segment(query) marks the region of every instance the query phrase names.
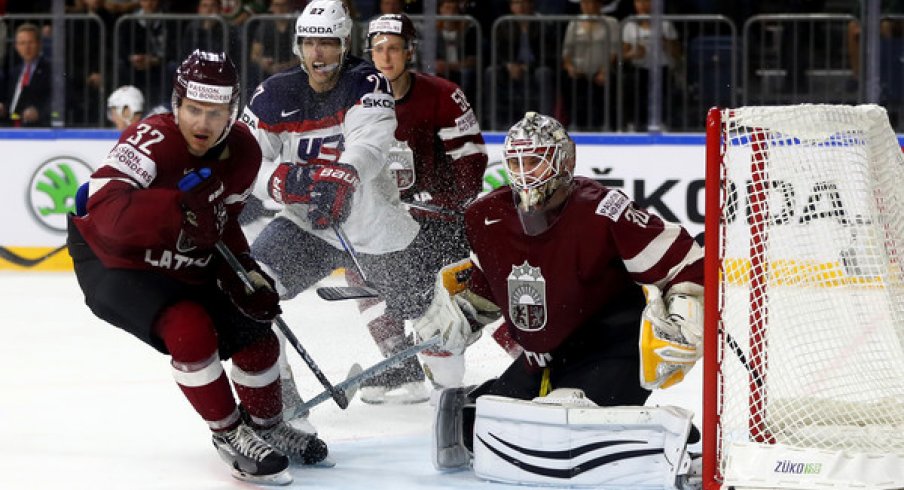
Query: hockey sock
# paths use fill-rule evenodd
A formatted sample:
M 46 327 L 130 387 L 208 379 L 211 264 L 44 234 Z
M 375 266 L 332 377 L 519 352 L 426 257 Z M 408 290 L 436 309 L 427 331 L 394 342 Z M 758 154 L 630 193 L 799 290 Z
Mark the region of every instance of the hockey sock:
M 217 346 L 217 337 L 211 319 L 200 305 L 188 301 L 177 303 L 166 309 L 155 324 L 154 331 L 163 341 L 172 356 L 171 362 L 173 375 L 182 392 L 194 408 L 213 430 L 232 429 L 239 421 L 239 415 L 232 392 L 220 361 Z
M 233 355 L 233 367 L 231 373 L 232 380 L 239 398 L 255 426 L 270 427 L 282 418 L 282 397 L 280 383 L 280 374 L 278 360 L 280 350 L 278 338 L 272 331 Z

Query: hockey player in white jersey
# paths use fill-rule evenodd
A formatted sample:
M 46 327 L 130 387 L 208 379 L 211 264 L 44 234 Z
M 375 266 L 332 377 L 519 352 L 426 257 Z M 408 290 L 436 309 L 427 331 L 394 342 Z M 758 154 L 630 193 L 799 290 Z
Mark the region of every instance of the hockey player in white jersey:
M 342 3 L 335 0 L 316 0 L 309 3 L 297 19 L 295 48 L 302 65 L 268 78 L 255 90 L 242 117 L 260 144 L 264 161 L 255 192 L 262 198 L 270 197 L 284 206 L 277 216 L 264 228 L 251 247 L 255 257 L 276 281 L 281 298 L 294 298 L 339 267 L 356 267 L 337 236 L 336 224 L 345 232 L 370 280 L 386 300 L 388 309 L 404 318 L 418 318 L 429 304 L 430 285 L 413 282 L 405 272 L 403 250 L 415 242 L 420 227 L 403 205 L 384 157 L 390 146 L 397 124 L 390 84 L 386 78 L 370 64 L 348 53 L 353 23 Z M 411 344 L 402 334 L 379 346 L 384 356 L 392 355 Z M 283 348 L 282 360 L 287 414 L 291 412 L 292 384 Z M 423 373 L 414 357 L 417 376 L 410 384 L 420 398 L 427 397 Z M 317 328 L 316 317 L 309 320 L 309 328 Z M 422 304 L 410 300 L 424 294 Z

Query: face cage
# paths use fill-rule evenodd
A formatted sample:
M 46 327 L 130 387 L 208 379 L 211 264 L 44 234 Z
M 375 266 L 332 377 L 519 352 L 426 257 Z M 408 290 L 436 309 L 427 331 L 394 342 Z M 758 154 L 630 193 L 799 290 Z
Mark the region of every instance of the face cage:
M 558 178 L 562 168 L 564 154 L 556 144 L 551 146 L 522 149 L 506 149 L 506 162 L 505 169 L 509 179 L 509 184 L 519 197 L 519 207 L 526 211 L 532 210 L 542 206 L 546 200 L 558 187 L 562 179 Z M 528 156 L 540 159 L 536 165 L 525 165 L 525 160 Z

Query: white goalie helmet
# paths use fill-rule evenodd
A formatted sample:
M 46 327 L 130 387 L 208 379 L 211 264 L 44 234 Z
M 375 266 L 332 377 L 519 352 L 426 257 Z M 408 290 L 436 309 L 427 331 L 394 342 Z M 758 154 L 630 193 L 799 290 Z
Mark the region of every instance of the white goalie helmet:
M 300 44 L 303 38 L 311 37 L 328 38 L 336 38 L 340 40 L 342 55 L 339 65 L 341 65 L 350 47 L 350 43 L 353 26 L 353 22 L 344 4 L 338 0 L 314 0 L 307 4 L 302 12 L 296 20 L 295 31 L 295 41 L 293 45 L 293 52 L 302 60 L 302 68 L 306 69 Z
M 504 143 L 505 169 L 509 178 L 509 184 L 518 197 L 518 211 L 528 212 L 541 211 L 545 209 L 556 190 L 572 181 L 574 168 L 575 144 L 562 125 L 554 118 L 533 112 L 527 112 L 524 117 L 508 130 Z

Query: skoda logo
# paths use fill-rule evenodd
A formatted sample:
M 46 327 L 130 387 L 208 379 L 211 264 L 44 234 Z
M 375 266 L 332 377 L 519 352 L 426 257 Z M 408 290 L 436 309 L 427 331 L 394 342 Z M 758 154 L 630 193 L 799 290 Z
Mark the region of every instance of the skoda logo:
M 75 212 L 75 198 L 77 190 L 80 184 L 87 181 L 93 171 L 91 167 L 81 160 L 71 157 L 54 157 L 41 164 L 31 177 L 26 194 L 27 206 L 35 220 L 45 227 L 53 231 L 60 232 L 66 232 L 66 213 Z

